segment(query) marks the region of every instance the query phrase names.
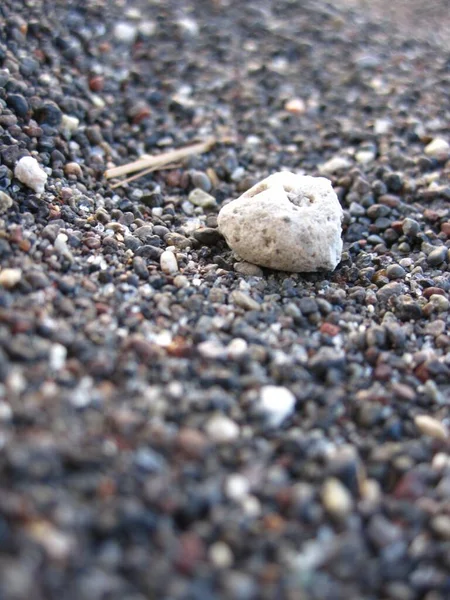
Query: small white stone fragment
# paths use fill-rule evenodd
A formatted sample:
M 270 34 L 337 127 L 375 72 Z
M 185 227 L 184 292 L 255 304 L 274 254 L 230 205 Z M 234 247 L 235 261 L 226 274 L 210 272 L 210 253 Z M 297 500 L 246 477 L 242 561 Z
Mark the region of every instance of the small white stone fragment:
M 13 201 L 11 197 L 9 195 L 2 191 L 0 191 L 0 213 L 3 213 L 7 211 L 13 205 Z
M 334 157 L 319 166 L 319 171 L 324 174 L 332 174 L 339 171 L 351 168 L 352 164 L 347 158 L 341 157 Z
M 217 203 L 214 197 L 200 188 L 196 188 L 190 193 L 188 198 L 190 202 L 196 206 L 203 208 L 213 208 L 217 206 Z
M 279 172 L 265 179 L 254 186 L 237 199 L 223 206 L 218 215 L 218 227 L 230 247 L 244 260 L 261 266 L 284 271 L 299 272 L 310 272 L 322 269 L 333 270 L 339 264 L 342 249 L 341 226 L 343 211 L 328 179 L 320 177 L 303 176 L 288 172 Z
M 425 153 L 426 155 L 439 160 L 446 160 L 450 155 L 450 145 L 447 141 L 442 138 L 434 138 L 425 148 Z
M 80 122 L 78 118 L 76 117 L 65 114 L 63 114 L 61 122 L 61 130 L 71 133 L 77 130 Z
M 114 37 L 117 42 L 131 45 L 135 41 L 137 34 L 137 30 L 136 26 L 130 23 L 126 22 L 118 22 L 114 28 Z
M 245 339 L 241 338 L 233 338 L 227 347 L 228 356 L 233 360 L 237 360 L 245 356 L 248 350 L 248 344 Z
M 44 191 L 47 179 L 47 175 L 41 167 L 36 159 L 30 156 L 26 156 L 21 158 L 16 165 L 14 172 L 15 177 L 38 194 L 42 194 Z
M 160 265 L 163 272 L 167 274 L 173 274 L 178 272 L 178 265 L 176 257 L 174 253 L 170 251 L 166 250 L 161 254 L 160 259 Z
M 234 290 L 230 295 L 230 300 L 235 304 L 246 310 L 251 310 L 260 311 L 260 305 L 253 299 L 247 294 L 239 290 Z
M 449 434 L 446 426 L 442 423 L 436 419 L 428 415 L 417 415 L 414 419 L 414 423 L 420 432 L 431 437 L 442 440 L 446 440 Z
M 208 555 L 210 560 L 216 568 L 223 569 L 230 567 L 233 563 L 234 559 L 232 551 L 226 543 L 219 541 L 211 545 L 209 549 Z
M 363 164 L 367 164 L 375 159 L 376 156 L 374 152 L 370 150 L 361 150 L 356 153 L 355 158 L 358 163 Z
M 238 438 L 240 433 L 239 426 L 233 421 L 225 415 L 218 413 L 210 418 L 205 425 L 205 431 L 210 439 L 217 443 L 223 443 L 230 442 Z
M 374 123 L 374 133 L 377 135 L 384 135 L 390 132 L 390 131 L 392 127 L 392 121 L 389 119 L 376 119 Z
M 353 505 L 352 496 L 346 487 L 336 478 L 330 476 L 324 483 L 321 496 L 324 507 L 330 515 L 336 518 L 345 518 L 351 512 Z
M 248 495 L 250 489 L 250 485 L 248 479 L 244 476 L 238 473 L 236 473 L 228 476 L 225 483 L 225 493 L 228 498 L 237 501 L 241 501 L 244 497 Z
M 9 289 L 17 285 L 21 279 L 22 275 L 22 270 L 15 268 L 6 268 L 0 271 L 0 286 Z
M 258 406 L 259 410 L 264 413 L 269 424 L 274 427 L 280 426 L 282 422 L 292 414 L 294 410 L 296 401 L 295 397 L 289 389 L 279 386 L 268 385 L 261 388 Z
M 306 109 L 306 106 L 304 101 L 300 98 L 291 98 L 293 99 L 287 101 L 284 106 L 284 109 L 288 112 L 292 114 L 300 115 L 305 113 Z

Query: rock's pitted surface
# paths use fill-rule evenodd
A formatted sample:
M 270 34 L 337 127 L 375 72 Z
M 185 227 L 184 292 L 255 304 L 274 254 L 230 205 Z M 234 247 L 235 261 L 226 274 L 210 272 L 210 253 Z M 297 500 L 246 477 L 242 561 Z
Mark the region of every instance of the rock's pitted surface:
M 254 186 L 237 199 L 224 206 L 218 215 L 218 225 L 228 244 L 240 257 L 249 262 L 273 269 L 294 272 L 310 272 L 322 269 L 334 270 L 340 260 L 342 248 L 341 225 L 343 211 L 328 179 L 321 177 L 302 176 L 289 172 L 280 172 L 270 176 Z

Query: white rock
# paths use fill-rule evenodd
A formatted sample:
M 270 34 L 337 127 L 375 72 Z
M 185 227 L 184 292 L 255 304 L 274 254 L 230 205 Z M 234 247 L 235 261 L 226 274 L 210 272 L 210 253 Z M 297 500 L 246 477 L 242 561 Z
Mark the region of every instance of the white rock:
M 434 138 L 425 148 L 425 154 L 433 158 L 442 160 L 446 160 L 450 155 L 450 145 L 447 141 L 442 138 Z
M 322 269 L 333 270 L 339 262 L 342 250 L 341 227 L 343 211 L 328 179 L 320 177 L 303 176 L 288 172 L 279 172 L 258 183 L 240 197 L 224 206 L 220 211 L 218 217 L 218 225 L 228 244 L 240 257 L 249 262 L 277 270 L 296 272 L 310 272 Z
M 221 541 L 218 541 L 211 545 L 208 554 L 209 558 L 216 568 L 227 568 L 231 566 L 234 560 L 234 557 L 232 552 L 228 545 Z
M 384 135 L 390 132 L 390 131 L 392 127 L 392 121 L 389 119 L 384 119 L 380 118 L 382 119 L 376 119 L 374 123 L 374 133 L 377 135 Z
M 61 124 L 61 129 L 64 131 L 70 132 L 70 133 L 77 130 L 80 122 L 78 118 L 76 117 L 65 114 L 63 114 Z
M 319 166 L 319 171 L 324 174 L 332 174 L 338 171 L 348 169 L 353 165 L 349 159 L 342 157 L 334 157 Z
M 0 271 L 0 285 L 8 289 L 14 287 L 21 280 L 22 274 L 22 270 L 15 268 L 6 268 Z
M 376 156 L 374 152 L 370 150 L 361 150 L 356 153 L 355 158 L 358 163 L 362 164 L 366 164 L 374 160 Z
M 250 488 L 250 484 L 247 478 L 239 473 L 235 473 L 228 476 L 225 483 L 224 489 L 226 496 L 230 499 L 237 501 L 241 500 L 248 495 Z
M 126 22 L 118 22 L 114 28 L 114 37 L 117 42 L 125 43 L 130 45 L 134 43 L 137 35 L 137 30 L 136 26 L 130 23 Z
M 305 113 L 306 109 L 306 106 L 304 101 L 300 98 L 292 98 L 285 103 L 284 108 L 288 113 L 299 115 Z
M 44 193 L 45 186 L 47 179 L 47 175 L 43 169 L 40 166 L 36 159 L 30 156 L 26 156 L 21 158 L 15 166 L 14 174 L 17 179 L 33 190 L 38 194 Z
M 176 257 L 174 253 L 170 251 L 166 250 L 161 254 L 160 259 L 160 265 L 163 272 L 167 274 L 173 274 L 178 272 L 178 265 Z
M 287 388 L 279 386 L 268 385 L 261 388 L 258 407 L 265 415 L 270 425 L 277 427 L 287 418 L 293 413 L 296 401 L 295 396 Z
M 217 443 L 223 443 L 230 442 L 238 438 L 240 432 L 239 427 L 236 423 L 226 416 L 219 413 L 210 418 L 205 425 L 205 430 L 210 439 Z

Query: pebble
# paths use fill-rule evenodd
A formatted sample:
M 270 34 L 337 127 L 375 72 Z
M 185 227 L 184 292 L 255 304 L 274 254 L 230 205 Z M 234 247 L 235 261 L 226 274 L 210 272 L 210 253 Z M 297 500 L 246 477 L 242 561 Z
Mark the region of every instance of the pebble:
M 7 212 L 8 209 L 13 205 L 13 201 L 11 197 L 9 195 L 2 191 L 0 191 L 0 214 L 3 213 Z
M 299 98 L 292 98 L 285 103 L 284 108 L 289 113 L 296 115 L 303 115 L 306 111 L 306 105 L 303 99 Z
M 350 160 L 346 158 L 342 157 L 335 157 L 325 162 L 319 166 L 319 171 L 323 174 L 330 175 L 340 171 L 348 170 L 353 166 Z
M 402 224 L 402 230 L 405 235 L 412 238 L 416 237 L 420 230 L 420 226 L 418 222 L 410 218 L 405 218 Z
M 160 260 L 160 265 L 163 272 L 167 274 L 171 275 L 178 272 L 178 266 L 177 259 L 174 253 L 168 250 L 161 253 Z
M 269 425 L 273 427 L 279 427 L 294 411 L 296 399 L 290 390 L 284 387 L 278 386 L 268 385 L 261 388 L 258 404 L 258 408 L 265 416 Z
M 205 425 L 205 432 L 212 441 L 216 443 L 227 443 L 236 440 L 240 434 L 239 426 L 232 420 L 223 414 L 217 413 L 208 420 Z
M 15 268 L 5 268 L 0 271 L 0 285 L 8 289 L 12 288 L 20 282 L 22 278 L 22 270 Z
M 202 189 L 200 188 L 196 188 L 191 191 L 188 198 L 191 203 L 203 209 L 214 208 L 218 205 L 214 197 Z
M 431 520 L 431 527 L 434 532 L 441 538 L 445 540 L 450 540 L 450 515 L 438 515 Z
M 449 433 L 447 427 L 443 423 L 432 417 L 428 415 L 417 415 L 414 419 L 414 423 L 421 433 L 425 434 L 437 439 L 444 440 L 448 438 Z
M 433 139 L 425 148 L 425 154 L 431 157 L 441 161 L 447 160 L 450 156 L 450 145 L 447 141 L 442 138 L 437 137 Z
M 137 35 L 137 27 L 131 23 L 123 21 L 120 21 L 115 24 L 113 34 L 114 38 L 117 42 L 129 45 L 133 44 L 135 42 Z
M 406 272 L 404 268 L 397 264 L 392 264 L 387 267 L 386 271 L 387 277 L 391 280 L 402 279 L 406 276 Z
M 47 181 L 47 175 L 34 157 L 26 156 L 20 159 L 16 165 L 14 170 L 14 174 L 17 179 L 33 190 L 38 194 L 42 194 L 45 189 L 45 185 Z
M 441 264 L 446 261 L 447 255 L 447 250 L 446 246 L 442 246 L 433 250 L 429 253 L 427 257 L 427 261 L 430 266 L 437 266 Z
M 234 290 L 230 295 L 230 300 L 235 304 L 246 310 L 252 310 L 259 311 L 260 307 L 259 303 L 254 300 L 247 294 L 243 292 L 238 290 Z
M 208 555 L 210 560 L 216 568 L 223 569 L 227 569 L 233 565 L 234 559 L 233 554 L 229 546 L 225 542 L 218 541 L 211 545 L 209 549 Z
M 353 499 L 348 489 L 337 478 L 331 477 L 326 479 L 323 485 L 321 495 L 324 507 L 329 514 L 333 517 L 340 519 L 346 518 L 351 513 L 353 506 Z
M 287 172 L 280 172 L 269 177 L 257 184 L 237 199 L 224 206 L 219 212 L 218 225 L 229 246 L 245 261 L 277 270 L 299 272 L 316 271 L 321 269 L 334 270 L 340 260 L 342 248 L 341 223 L 343 211 L 328 179 L 297 175 Z
M 72 133 L 78 129 L 80 122 L 78 118 L 70 115 L 64 114 L 62 115 L 61 124 L 61 130 L 70 133 Z
M 236 272 L 243 275 L 257 277 L 263 277 L 263 272 L 261 268 L 256 265 L 249 263 L 245 261 L 234 263 L 233 267 Z

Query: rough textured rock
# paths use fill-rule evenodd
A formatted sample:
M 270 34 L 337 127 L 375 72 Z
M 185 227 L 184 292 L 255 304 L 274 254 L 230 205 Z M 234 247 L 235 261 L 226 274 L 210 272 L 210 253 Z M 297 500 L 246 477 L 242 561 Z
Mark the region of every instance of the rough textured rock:
M 44 191 L 47 179 L 47 175 L 34 157 L 26 156 L 20 159 L 15 167 L 14 174 L 17 179 L 18 179 L 28 187 L 32 189 L 38 194 L 42 194 Z
M 320 177 L 303 176 L 288 172 L 280 172 L 270 176 L 254 186 L 237 199 L 224 206 L 218 215 L 218 225 L 228 244 L 240 257 L 249 262 L 262 266 L 278 270 L 296 272 L 309 272 L 323 269 L 332 270 L 339 264 L 342 249 L 341 226 L 343 211 L 328 179 Z

